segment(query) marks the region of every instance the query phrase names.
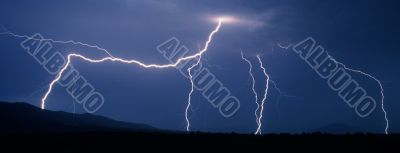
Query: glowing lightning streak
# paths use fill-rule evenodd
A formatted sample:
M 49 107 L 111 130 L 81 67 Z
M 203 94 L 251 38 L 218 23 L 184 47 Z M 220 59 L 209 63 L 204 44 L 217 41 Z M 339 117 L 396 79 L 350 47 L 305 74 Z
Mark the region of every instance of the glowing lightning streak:
M 40 39 L 35 38 L 25 35 L 19 35 L 8 31 L 1 33 L 0 34 L 0 35 L 4 35 L 6 34 L 14 36 L 14 37 L 23 38 L 41 41 L 49 41 L 55 43 L 70 43 L 75 45 L 79 45 L 86 46 L 91 48 L 95 48 L 99 50 L 103 51 L 111 57 L 117 59 L 121 59 L 118 61 L 130 64 L 133 63 L 140 65 L 141 67 L 150 68 L 162 68 L 175 67 L 183 61 L 196 58 L 200 56 L 207 51 L 209 43 L 212 41 L 212 37 L 218 32 L 224 20 L 224 18 L 219 18 L 217 27 L 212 31 L 208 37 L 208 39 L 205 44 L 204 48 L 197 53 L 193 55 L 180 58 L 175 63 L 162 65 L 152 64 L 147 65 L 139 61 L 135 60 L 125 60 L 120 58 L 116 58 L 112 55 L 107 50 L 96 45 L 90 45 L 85 43 L 73 41 L 74 40 L 62 41 L 51 39 L 44 39 L 46 38 Z
M 197 62 L 190 67 L 189 67 L 187 71 L 188 71 L 189 78 L 191 83 L 191 91 L 189 93 L 188 97 L 188 101 L 185 111 L 185 117 L 187 125 L 186 126 L 186 131 L 190 131 L 190 122 L 188 116 L 188 111 L 191 106 L 191 98 L 194 91 L 194 86 L 193 77 L 191 73 L 191 71 L 194 67 L 198 66 L 201 60 L 201 56 L 202 58 L 201 54 L 197 60 Z
M 345 69 L 349 71 L 355 72 L 373 79 L 375 81 L 379 84 L 381 96 L 381 108 L 384 114 L 385 122 L 386 123 L 385 130 L 385 134 L 388 134 L 389 122 L 388 118 L 387 117 L 387 113 L 384 107 L 384 90 L 381 81 L 375 77 L 371 75 L 360 70 L 356 70 L 356 69 L 349 68 L 344 64 L 340 62 L 339 62 L 335 59 L 328 53 L 327 52 L 328 58 L 329 58 L 336 63 L 340 65 Z M 278 44 L 279 47 L 285 49 L 287 49 L 291 47 L 293 45 L 289 44 L 288 46 L 284 46 L 280 44 Z
M 18 38 L 22 38 L 34 40 L 39 41 L 49 41 L 53 43 L 71 44 L 85 46 L 89 48 L 94 48 L 96 49 L 104 52 L 111 57 L 114 57 L 110 52 L 105 49 L 100 47 L 96 45 L 92 45 L 77 41 L 71 40 L 63 41 L 51 39 L 43 38 L 40 39 L 25 35 L 19 35 L 9 31 L 5 31 L 7 32 L 0 33 L 0 35 L 10 35 Z
M 275 107 L 278 114 L 278 118 L 280 118 L 280 113 L 279 108 L 278 106 L 280 102 L 282 97 L 289 98 L 293 98 L 296 96 L 290 95 L 289 95 L 285 93 L 280 89 L 275 81 L 270 78 L 269 81 L 272 85 L 271 87 L 272 87 L 277 91 L 279 95 L 276 104 L 275 102 Z
M 257 58 L 261 68 L 263 71 L 263 72 L 267 79 L 266 80 L 266 85 L 265 89 L 264 96 L 261 103 L 261 109 L 259 115 L 258 121 L 259 125 L 256 132 L 254 133 L 257 134 L 261 134 L 262 118 L 263 116 L 264 104 L 266 101 L 266 100 L 268 93 L 269 84 L 270 78 L 268 74 L 266 73 L 266 69 L 264 67 L 260 57 L 259 56 L 259 55 L 256 56 Z
M 262 121 L 264 106 L 266 99 L 268 95 L 269 84 L 270 78 L 268 74 L 267 74 L 260 57 L 257 54 L 257 58 L 261 68 L 263 71 L 263 72 L 267 79 L 266 82 L 265 92 L 263 98 L 261 102 L 261 105 L 258 101 L 258 97 L 257 93 L 255 89 L 255 81 L 252 70 L 252 65 L 250 61 L 244 57 L 243 52 L 241 52 L 242 59 L 248 63 L 249 67 L 249 74 L 252 80 L 252 91 L 255 96 L 255 101 L 257 105 L 255 112 L 257 127 L 255 134 L 261 134 Z M 275 87 L 277 86 L 274 83 Z M 278 90 L 279 92 L 281 91 L 279 90 Z
M 384 90 L 382 85 L 380 81 L 381 80 L 379 80 L 373 76 L 360 70 L 357 70 L 349 68 L 347 66 L 340 62 L 336 61 L 333 57 L 328 54 L 328 57 L 338 64 L 340 65 L 347 70 L 358 73 L 373 79 L 375 81 L 379 84 L 381 96 L 381 108 L 384 113 L 384 117 L 386 122 L 385 133 L 386 134 L 388 134 L 389 122 L 388 118 L 387 117 L 387 113 L 384 107 Z
M 183 61 L 196 58 L 199 58 L 196 64 L 192 65 L 188 70 L 192 87 L 189 94 L 188 103 L 187 107 L 185 111 L 185 116 L 187 123 L 187 130 L 189 130 L 190 123 L 188 117 L 188 110 L 191 105 L 191 96 L 194 91 L 194 85 L 191 74 L 191 70 L 198 65 L 201 59 L 203 53 L 207 51 L 209 43 L 211 43 L 213 35 L 218 32 L 221 25 L 224 20 L 223 18 L 218 18 L 218 26 L 212 31 L 207 40 L 205 44 L 204 49 L 201 50 L 196 54 L 178 59 L 174 64 L 159 65 L 153 64 L 147 65 L 139 61 L 133 60 L 125 60 L 120 58 L 116 58 L 112 55 L 107 50 L 96 45 L 91 45 L 84 43 L 71 40 L 65 41 L 59 41 L 59 40 L 40 38 L 42 39 L 32 37 L 25 35 L 20 35 L 10 32 L 3 26 L 1 27 L 6 31 L 0 34 L 1 35 L 11 35 L 18 38 L 22 38 L 35 40 L 40 41 L 49 41 L 53 43 L 61 43 L 65 44 L 70 43 L 76 45 L 80 45 L 85 46 L 90 48 L 94 48 L 105 52 L 110 57 L 99 60 L 95 60 L 87 58 L 81 55 L 76 54 L 72 54 L 68 55 L 68 59 L 66 65 L 61 70 L 54 80 L 50 84 L 48 90 L 44 96 L 41 101 L 41 108 L 44 109 L 45 107 L 46 100 L 52 89 L 54 84 L 61 78 L 62 74 L 70 63 L 72 57 L 79 57 L 84 60 L 95 63 L 109 60 L 112 61 L 117 61 L 130 64 L 134 63 L 142 67 L 149 68 L 162 68 L 175 67 Z
M 255 102 L 257 106 L 257 107 L 254 113 L 256 118 L 257 127 L 261 126 L 260 125 L 258 113 L 258 111 L 260 107 L 260 105 L 258 101 L 258 95 L 255 89 L 255 81 L 252 70 L 252 65 L 250 61 L 246 58 L 244 56 L 242 50 L 241 52 L 241 56 L 243 60 L 247 62 L 249 66 L 249 70 L 248 72 L 252 80 L 252 91 L 255 97 Z M 255 134 L 257 134 L 256 132 Z
M 200 57 L 198 58 L 196 63 L 192 65 L 187 69 L 189 77 L 191 84 L 191 89 L 188 95 L 188 100 L 187 105 L 185 109 L 185 113 L 186 127 L 186 131 L 190 131 L 190 121 L 188 116 L 188 112 L 191 106 L 191 99 L 193 98 L 191 98 L 194 91 L 194 86 L 193 77 L 191 73 L 191 70 L 195 67 L 199 65 L 201 60 L 202 56 L 198 56 Z
M 224 19 L 220 18 L 218 24 L 217 28 L 210 34 L 208 41 L 207 41 L 204 49 L 199 52 L 197 57 L 195 56 L 191 56 L 194 58 L 198 58 L 195 64 L 192 65 L 187 69 L 189 77 L 191 84 L 191 89 L 188 95 L 188 100 L 187 105 L 185 109 L 185 119 L 187 124 L 186 125 L 186 131 L 190 131 L 190 121 L 188 115 L 189 108 L 191 107 L 191 101 L 192 95 L 194 91 L 194 84 L 193 77 L 191 73 L 191 70 L 197 66 L 198 66 L 201 60 L 202 56 L 203 53 L 208 49 L 208 45 L 211 41 L 214 34 L 214 33 L 218 32 L 220 27 L 223 20 Z M 183 58 L 179 59 L 178 59 L 177 63 L 178 62 Z M 192 59 L 191 57 L 190 59 Z
M 106 57 L 98 60 L 92 59 L 85 57 L 82 55 L 72 53 L 67 56 L 67 61 L 65 65 L 60 71 L 57 75 L 55 79 L 49 84 L 49 87 L 47 91 L 43 97 L 41 101 L 41 108 L 45 110 L 45 105 L 47 97 L 48 97 L 52 90 L 55 83 L 60 80 L 61 77 L 64 72 L 70 64 L 73 57 L 76 57 L 86 61 L 88 61 L 92 63 L 98 63 L 106 61 L 111 61 L 115 62 L 116 61 L 128 64 L 136 64 L 142 67 L 147 68 L 164 68 L 175 67 L 181 62 L 186 60 L 198 58 L 197 63 L 191 66 L 188 70 L 192 87 L 190 92 L 189 95 L 188 103 L 187 107 L 185 111 L 185 115 L 187 123 L 187 128 L 185 129 L 189 130 L 190 124 L 190 123 L 187 116 L 187 112 L 191 104 L 191 94 L 193 93 L 194 89 L 194 84 L 192 79 L 191 70 L 193 68 L 198 65 L 200 61 L 202 56 L 208 49 L 208 47 L 211 42 L 214 35 L 214 34 L 218 32 L 222 24 L 223 20 L 219 18 L 217 27 L 211 32 L 205 44 L 204 48 L 197 53 L 193 55 L 185 57 L 178 59 L 175 63 L 171 64 L 160 65 L 154 64 L 145 64 L 139 61 L 135 60 L 127 60 L 119 58 L 116 58 L 110 55 L 110 57 Z M 102 50 L 106 51 L 108 53 L 105 49 Z
M 291 47 L 292 44 L 290 44 L 286 45 L 286 46 L 280 43 L 278 43 L 277 46 L 279 47 L 287 50 L 290 46 Z

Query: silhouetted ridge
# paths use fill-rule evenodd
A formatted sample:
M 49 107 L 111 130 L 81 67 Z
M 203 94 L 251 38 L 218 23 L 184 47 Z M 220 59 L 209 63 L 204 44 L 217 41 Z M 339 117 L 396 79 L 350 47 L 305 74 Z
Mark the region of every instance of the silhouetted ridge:
M 0 102 L 0 120 L 1 124 L 0 128 L 0 132 L 4 133 L 13 132 L 87 132 L 110 131 L 125 131 L 123 132 L 138 131 L 142 132 L 149 131 L 161 131 L 153 127 L 143 124 L 136 124 L 127 122 L 123 122 L 110 119 L 102 116 L 98 116 L 90 114 L 73 114 L 65 112 L 60 111 L 56 111 L 42 110 L 41 109 L 26 103 L 19 102 L 15 103 Z

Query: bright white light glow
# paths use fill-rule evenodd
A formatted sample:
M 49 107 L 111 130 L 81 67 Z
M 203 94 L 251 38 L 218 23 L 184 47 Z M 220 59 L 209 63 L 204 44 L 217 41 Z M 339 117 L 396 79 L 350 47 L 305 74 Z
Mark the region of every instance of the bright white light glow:
M 118 62 L 129 64 L 133 64 L 138 65 L 144 68 L 156 68 L 161 69 L 166 68 L 175 67 L 182 62 L 186 60 L 194 59 L 198 58 L 196 63 L 189 68 L 188 69 L 189 74 L 192 87 L 190 93 L 189 92 L 188 102 L 187 106 L 185 110 L 185 118 L 187 123 L 186 130 L 189 131 L 190 123 L 189 119 L 188 118 L 188 109 L 190 108 L 191 104 L 191 96 L 194 90 L 194 84 L 192 79 L 191 70 L 192 69 L 199 64 L 200 61 L 202 56 L 208 49 L 208 47 L 211 42 L 213 37 L 219 30 L 224 20 L 220 19 L 219 18 L 217 27 L 210 33 L 206 42 L 205 43 L 204 47 L 197 53 L 196 54 L 180 58 L 174 63 L 170 64 L 158 65 L 160 64 L 146 64 L 140 61 L 136 60 L 128 60 L 120 58 L 117 58 L 113 56 L 107 51 L 105 49 L 101 49 L 106 52 L 109 56 L 101 59 L 92 59 L 79 54 L 72 53 L 67 56 L 67 61 L 64 67 L 59 72 L 54 80 L 52 80 L 47 91 L 41 100 L 41 109 L 45 109 L 46 100 L 51 92 L 55 83 L 60 80 L 64 72 L 71 63 L 72 58 L 77 58 L 93 63 L 98 63 L 107 61 Z

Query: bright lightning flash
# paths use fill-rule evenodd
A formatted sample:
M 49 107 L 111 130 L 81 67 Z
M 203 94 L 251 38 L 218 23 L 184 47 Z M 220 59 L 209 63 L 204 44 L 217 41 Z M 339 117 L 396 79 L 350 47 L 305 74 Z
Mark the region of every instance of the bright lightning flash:
M 238 21 L 238 19 L 234 17 L 230 16 L 220 16 L 222 17 L 218 17 L 217 20 L 218 21 L 223 20 L 225 24 L 226 23 L 233 23 Z
M 258 121 L 259 125 L 256 132 L 254 133 L 257 134 L 261 134 L 262 121 L 264 108 L 264 105 L 266 101 L 268 95 L 268 91 L 270 78 L 268 74 L 267 75 L 266 70 L 264 66 L 263 67 L 263 63 L 259 55 L 256 56 L 260 65 L 261 69 L 262 69 L 264 74 L 266 78 L 266 83 L 264 95 L 260 105 L 261 109 L 260 109 Z
M 203 48 L 198 53 L 188 56 L 180 58 L 174 63 L 161 65 L 155 64 L 145 64 L 137 60 L 128 60 L 120 58 L 117 58 L 108 53 L 108 51 L 102 48 L 95 46 L 93 46 L 78 42 L 77 44 L 82 44 L 86 46 L 97 48 L 106 52 L 110 56 L 100 59 L 91 59 L 82 55 L 77 54 L 73 53 L 67 56 L 67 61 L 64 67 L 59 72 L 54 80 L 52 80 L 47 91 L 41 100 L 41 109 L 45 109 L 46 100 L 51 92 L 55 83 L 60 80 L 64 72 L 71 63 L 72 58 L 77 58 L 93 63 L 98 63 L 107 61 L 118 62 L 129 64 L 135 64 L 140 66 L 144 68 L 157 68 L 159 69 L 175 67 L 182 62 L 187 60 L 194 59 L 198 58 L 196 63 L 189 68 L 188 67 L 188 71 L 190 76 L 191 85 L 192 85 L 188 100 L 188 104 L 185 111 L 185 116 L 187 123 L 186 130 L 189 131 L 190 123 L 188 117 L 188 110 L 191 105 L 191 96 L 194 90 L 194 84 L 192 79 L 191 70 L 199 64 L 202 56 L 208 49 L 208 47 L 211 42 L 213 37 L 219 30 L 222 24 L 225 20 L 223 18 L 219 18 L 217 27 L 210 33 L 206 42 Z M 64 43 L 75 43 L 77 42 L 71 41 L 61 42 Z M 27 37 L 25 36 L 21 36 L 12 34 L 19 37 Z M 50 40 L 56 42 L 58 41 Z
M 276 89 L 278 90 L 279 93 L 282 93 L 279 88 L 277 88 L 275 82 L 272 81 L 267 73 L 262 61 L 259 55 L 256 56 L 261 69 L 262 69 L 263 73 L 266 78 L 266 82 L 265 89 L 264 93 L 263 98 L 261 101 L 261 104 L 258 100 L 258 95 L 255 89 L 255 81 L 254 76 L 252 70 L 252 66 L 251 61 L 244 57 L 243 52 L 241 52 L 241 56 L 244 61 L 248 63 L 249 67 L 249 71 L 248 72 L 252 80 L 252 91 L 255 97 L 255 100 L 257 107 L 255 111 L 255 114 L 257 126 L 256 132 L 253 134 L 261 134 L 262 124 L 263 113 L 264 109 L 264 105 L 267 99 L 269 86 L 269 82 L 271 81 Z
M 201 61 L 202 55 L 203 54 L 199 54 L 196 58 L 195 56 L 194 59 L 197 58 L 196 60 L 197 60 L 195 64 L 192 65 L 187 69 L 191 85 L 191 89 L 188 95 L 188 100 L 187 105 L 185 109 L 186 131 L 190 131 L 190 121 L 188 112 L 191 106 L 191 103 L 192 95 L 194 91 L 194 83 L 192 73 L 192 69 L 199 65 Z M 211 41 L 212 37 L 214 34 L 214 33 L 218 32 L 219 29 L 222 23 L 228 21 L 224 18 L 220 17 L 219 19 L 218 17 L 218 25 L 216 29 L 211 33 L 207 42 L 206 43 L 205 50 L 207 50 L 208 46 L 208 45 Z M 200 53 L 202 52 L 201 50 Z
M 242 50 L 241 52 L 241 56 L 244 61 L 248 63 L 249 67 L 249 71 L 248 71 L 250 78 L 251 76 L 252 82 L 252 91 L 255 97 L 255 102 L 257 106 L 257 107 L 254 113 L 255 114 L 257 127 L 261 126 L 260 125 L 258 112 L 259 111 L 260 105 L 258 101 L 258 95 L 255 89 L 255 82 L 256 84 L 252 70 L 252 65 L 250 61 L 246 58 L 244 56 Z
M 186 131 L 190 131 L 190 121 L 188 115 L 189 108 L 191 107 L 191 101 L 192 95 L 194 91 L 194 86 L 193 77 L 191 71 L 194 67 L 198 66 L 201 60 L 201 57 L 203 56 L 199 56 L 199 59 L 198 57 L 197 62 L 187 69 L 189 77 L 191 84 L 191 89 L 188 96 L 188 100 L 187 105 L 185 111 L 185 117 L 187 125 L 186 126 Z

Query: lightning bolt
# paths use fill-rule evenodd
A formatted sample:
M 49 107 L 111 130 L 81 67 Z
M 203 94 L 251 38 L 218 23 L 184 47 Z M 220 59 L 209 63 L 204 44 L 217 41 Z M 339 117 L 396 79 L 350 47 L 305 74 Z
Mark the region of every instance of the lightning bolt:
M 144 64 L 144 63 L 137 60 L 127 60 L 120 58 L 113 57 L 111 54 L 107 54 L 111 56 L 100 59 L 91 59 L 78 54 L 69 54 L 67 57 L 67 62 L 57 75 L 55 79 L 49 84 L 49 87 L 47 91 L 43 97 L 41 101 L 41 108 L 45 110 L 45 106 L 47 98 L 51 92 L 55 83 L 60 80 L 61 77 L 64 72 L 70 64 L 73 57 L 74 58 L 79 58 L 86 61 L 93 63 L 98 63 L 107 61 L 120 62 L 128 64 L 135 64 L 140 66 L 144 68 L 160 68 L 158 69 L 166 68 L 175 67 L 183 61 L 187 60 L 192 59 L 198 58 L 196 63 L 187 69 L 190 77 L 191 86 L 191 90 L 188 97 L 188 102 L 187 106 L 185 110 L 185 118 L 187 123 L 186 130 L 189 131 L 190 129 L 190 122 L 188 118 L 188 109 L 190 108 L 191 104 L 191 96 L 194 91 L 194 85 L 193 78 L 191 74 L 191 70 L 199 64 L 201 60 L 202 55 L 208 50 L 208 47 L 211 42 L 213 37 L 219 30 L 222 24 L 223 20 L 219 19 L 217 27 L 211 32 L 204 46 L 204 48 L 197 53 L 196 54 L 178 59 L 175 63 L 171 64 L 160 65 L 156 64 Z M 105 49 L 104 51 L 108 53 Z
M 189 78 L 191 85 L 191 89 L 188 95 L 187 105 L 185 109 L 185 113 L 186 127 L 186 131 L 190 131 L 190 122 L 188 112 L 189 114 L 189 110 L 191 107 L 191 103 L 192 95 L 194 91 L 194 84 L 193 77 L 191 73 L 191 70 L 200 64 L 201 58 L 203 56 L 200 56 L 197 60 L 197 62 L 189 67 L 187 70 L 188 72 Z M 199 49 L 200 51 L 200 47 L 199 45 Z
M 255 89 L 255 82 L 256 84 L 252 70 L 253 67 L 251 63 L 248 59 L 244 57 L 243 52 L 241 52 L 241 56 L 244 61 L 249 65 L 249 70 L 248 72 L 252 80 L 252 91 L 255 97 L 255 102 L 257 106 L 256 111 L 255 109 L 255 114 L 257 126 L 256 132 L 253 134 L 263 134 L 261 133 L 262 123 L 263 113 L 264 109 L 264 105 L 267 99 L 269 86 L 269 83 L 271 80 L 274 85 L 274 87 L 279 91 L 277 92 L 281 93 L 280 89 L 276 86 L 275 82 L 272 81 L 269 76 L 267 73 L 262 61 L 259 55 L 256 56 L 261 69 L 262 69 L 263 73 L 266 78 L 266 82 L 265 89 L 264 93 L 263 98 L 261 101 L 261 104 L 258 100 L 258 95 Z
M 344 64 L 343 63 L 338 61 L 334 58 L 327 52 L 328 58 L 329 58 L 337 64 L 342 66 L 345 69 L 349 71 L 357 73 L 367 77 L 374 80 L 379 86 L 380 90 L 381 98 L 381 110 L 382 110 L 384 114 L 385 124 L 385 128 L 384 130 L 385 134 L 388 134 L 389 125 L 389 121 L 387 115 L 387 111 L 385 110 L 384 103 L 384 90 L 382 84 L 380 80 L 373 76 L 368 73 L 364 72 L 360 70 L 353 69 L 348 67 Z M 288 49 L 293 45 L 291 44 L 284 46 L 280 44 L 278 44 L 278 47 L 282 48 L 287 50 Z
M 381 81 L 375 77 L 371 75 L 360 70 L 356 70 L 356 69 L 349 68 L 344 64 L 340 62 L 339 62 L 330 55 L 328 53 L 328 57 L 338 64 L 342 66 L 345 69 L 349 71 L 355 72 L 368 77 L 372 79 L 378 83 L 380 89 L 381 99 L 381 108 L 384 114 L 384 118 L 386 123 L 385 130 L 385 134 L 388 134 L 389 122 L 389 121 L 387 117 L 387 113 L 384 106 L 384 90 Z
M 258 101 L 258 95 L 255 89 L 255 82 L 256 84 L 252 70 L 253 67 L 251 63 L 248 59 L 244 57 L 242 50 L 241 52 L 241 57 L 247 64 L 248 62 L 249 67 L 249 71 L 248 71 L 250 78 L 251 76 L 252 82 L 252 91 L 255 97 L 255 102 L 257 106 L 257 107 L 254 113 L 255 114 L 257 127 L 261 126 L 260 125 L 260 123 L 258 119 L 259 118 L 258 111 L 260 107 L 260 105 Z M 257 134 L 256 132 L 255 134 Z
M 280 102 L 282 97 L 289 98 L 294 98 L 297 96 L 290 95 L 284 92 L 280 89 L 275 81 L 271 78 L 270 77 L 269 82 L 273 85 L 270 87 L 272 87 L 277 91 L 279 95 L 277 100 L 275 104 L 275 108 L 278 114 L 278 118 L 280 118 L 280 113 L 279 106 L 278 106 Z
M 5 29 L 7 28 L 4 27 L 2 28 L 6 30 L 7 31 L 0 33 L 0 35 L 10 35 L 17 38 L 21 38 L 34 40 L 39 41 L 48 41 L 54 43 L 68 44 L 79 45 L 84 46 L 89 48 L 93 48 L 104 52 L 111 57 L 114 57 L 108 50 L 103 48 L 96 45 L 92 45 L 85 43 L 77 41 L 71 40 L 67 40 L 65 41 L 61 40 L 57 40 L 45 38 L 40 38 L 42 39 L 31 37 L 32 36 L 22 35 L 16 34 Z
M 257 134 L 261 134 L 262 121 L 264 108 L 264 105 L 266 101 L 268 95 L 268 91 L 270 78 L 268 74 L 267 75 L 266 70 L 264 66 L 263 67 L 263 63 L 259 55 L 256 56 L 260 65 L 260 67 L 263 71 L 264 76 L 265 74 L 266 80 L 266 84 L 263 98 L 261 102 L 260 107 L 261 108 L 259 114 L 258 122 L 259 124 L 256 132 L 254 133 Z
M 41 100 L 41 108 L 45 109 L 46 100 L 52 91 L 55 83 L 60 80 L 64 72 L 71 63 L 72 58 L 76 58 L 93 63 L 98 63 L 108 61 L 125 63 L 126 64 L 135 64 L 141 67 L 146 68 L 156 68 L 160 69 L 167 68 L 176 67 L 184 61 L 198 58 L 196 63 L 192 65 L 192 66 L 188 68 L 188 72 L 190 77 L 191 86 L 191 90 L 189 93 L 187 106 L 185 110 L 185 118 L 187 123 L 186 130 L 189 131 L 190 126 L 190 122 L 188 116 L 188 110 L 191 106 L 191 97 L 194 90 L 194 86 L 193 77 L 190 71 L 199 64 L 201 60 L 202 55 L 208 50 L 209 45 L 212 41 L 213 37 L 219 30 L 221 26 L 225 19 L 223 18 L 218 18 L 218 24 L 214 30 L 208 35 L 208 39 L 205 43 L 204 47 L 195 54 L 188 56 L 180 58 L 174 63 L 160 65 L 158 64 L 146 64 L 140 61 L 136 60 L 128 60 L 121 58 L 114 57 L 108 50 L 99 46 L 72 40 L 63 41 L 51 39 L 41 38 L 40 39 L 25 35 L 19 35 L 9 31 L 1 24 L 1 28 L 5 30 L 4 32 L 0 33 L 0 35 L 10 35 L 14 37 L 34 40 L 41 41 L 49 41 L 53 43 L 57 43 L 79 45 L 84 46 L 89 48 L 93 48 L 104 52 L 109 56 L 101 59 L 92 59 L 79 54 L 73 53 L 67 55 L 67 61 L 65 65 L 59 72 L 56 76 L 54 80 L 52 80 L 48 86 L 48 89 L 44 95 Z
M 185 109 L 186 131 L 190 131 L 190 120 L 188 114 L 188 112 L 191 106 L 191 103 L 192 95 L 194 91 L 194 83 L 192 73 L 192 69 L 199 65 L 201 61 L 202 55 L 208 48 L 208 45 L 212 40 L 213 35 L 217 32 L 218 32 L 223 20 L 224 19 L 220 18 L 218 24 L 218 25 L 214 31 L 210 34 L 203 50 L 201 50 L 198 54 L 198 56 L 193 56 L 193 58 L 187 58 L 190 59 L 197 58 L 197 59 L 196 63 L 192 65 L 187 69 L 191 85 L 191 89 L 188 95 L 187 105 Z M 179 58 L 177 62 L 180 60 Z
M 190 121 L 188 117 L 188 111 L 191 106 L 191 101 L 192 95 L 194 91 L 194 84 L 193 77 L 191 71 L 194 67 L 198 66 L 201 60 L 201 56 L 202 57 L 200 54 L 199 58 L 198 58 L 196 63 L 192 65 L 187 69 L 191 85 L 191 89 L 188 95 L 188 100 L 187 105 L 185 111 L 185 117 L 187 125 L 186 126 L 186 131 L 190 131 Z

